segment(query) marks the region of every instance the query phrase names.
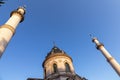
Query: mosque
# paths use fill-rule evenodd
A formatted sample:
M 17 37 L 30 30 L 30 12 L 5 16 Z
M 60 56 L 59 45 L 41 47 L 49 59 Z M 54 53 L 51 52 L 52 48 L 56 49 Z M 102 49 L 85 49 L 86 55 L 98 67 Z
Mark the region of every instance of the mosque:
M 44 61 L 43 62 L 42 67 L 43 65 L 44 73 L 44 79 L 30 78 L 26 79 L 29 80 L 88 80 L 84 77 L 82 77 L 75 73 L 74 67 L 73 66 L 73 62 L 72 64 L 73 60 L 72 59 L 67 53 L 60 49 L 56 46 L 55 45 L 47 55 Z
M 70 57 L 67 53 L 56 46 L 53 46 L 53 47 L 50 52 L 49 52 L 45 58 L 45 60 L 44 60 L 42 65 L 44 72 L 44 78 L 27 78 L 27 80 L 88 80 L 84 77 L 82 77 L 78 75 L 75 71 L 74 67 L 73 66 L 73 62 L 72 57 Z M 9 42 L 14 34 L 18 24 L 24 20 L 25 11 L 25 7 L 20 7 L 16 10 L 12 11 L 9 19 L 5 24 L 0 27 L 0 57 L 1 57 Z M 104 45 L 99 42 L 96 38 L 93 38 L 93 42 L 95 43 L 98 50 L 100 50 L 110 64 L 115 70 L 118 74 L 119 76 L 120 74 L 120 65 L 118 63 L 109 53 L 104 47 Z

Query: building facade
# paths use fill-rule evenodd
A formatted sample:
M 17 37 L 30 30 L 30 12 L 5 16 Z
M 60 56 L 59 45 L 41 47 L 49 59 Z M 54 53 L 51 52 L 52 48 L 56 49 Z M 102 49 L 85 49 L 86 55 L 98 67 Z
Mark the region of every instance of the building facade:
M 81 77 L 75 73 L 75 72 L 72 61 L 73 61 L 71 57 L 62 50 L 55 46 L 51 49 L 51 50 L 47 55 L 42 65 L 44 70 L 44 78 L 42 79 L 29 78 L 26 80 L 87 80 L 86 78 L 82 77 Z

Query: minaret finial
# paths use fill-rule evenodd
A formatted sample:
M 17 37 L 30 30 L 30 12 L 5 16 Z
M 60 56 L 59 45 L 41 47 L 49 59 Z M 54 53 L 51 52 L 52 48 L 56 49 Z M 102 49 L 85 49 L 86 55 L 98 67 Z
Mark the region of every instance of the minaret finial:
M 89 34 L 90 38 L 93 38 L 93 35 L 91 33 Z
M 92 40 L 93 43 L 95 39 L 98 39 L 95 37 L 90 33 L 89 35 Z
M 22 6 L 25 8 L 28 6 L 24 5 Z

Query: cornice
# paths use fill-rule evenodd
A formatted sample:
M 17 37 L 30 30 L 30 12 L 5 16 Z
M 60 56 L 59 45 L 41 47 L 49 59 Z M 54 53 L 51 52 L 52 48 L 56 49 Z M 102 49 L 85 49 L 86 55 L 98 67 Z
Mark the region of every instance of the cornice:
M 47 56 L 42 65 L 44 69 L 44 65 L 47 60 L 54 57 L 59 56 L 63 56 L 67 57 L 71 59 L 71 61 L 73 61 L 71 57 L 64 53 L 54 53 L 56 54 L 52 54 L 48 56 Z

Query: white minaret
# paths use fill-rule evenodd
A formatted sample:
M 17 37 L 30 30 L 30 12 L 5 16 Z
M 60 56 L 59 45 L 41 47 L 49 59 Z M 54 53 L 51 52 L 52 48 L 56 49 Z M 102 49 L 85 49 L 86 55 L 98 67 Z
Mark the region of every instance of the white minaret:
M 93 38 L 92 41 L 96 44 L 96 48 L 101 51 L 104 56 L 107 60 L 108 62 L 113 68 L 117 73 L 120 77 L 120 66 L 116 60 L 111 56 L 109 52 L 105 49 L 103 44 L 99 42 L 97 38 Z
M 9 20 L 3 25 L 0 27 L 0 57 L 1 57 L 3 53 L 6 48 L 7 44 L 8 44 L 12 37 L 15 33 L 15 31 L 17 27 L 18 24 L 24 20 L 25 8 L 23 7 L 19 7 L 18 9 L 11 12 Z

